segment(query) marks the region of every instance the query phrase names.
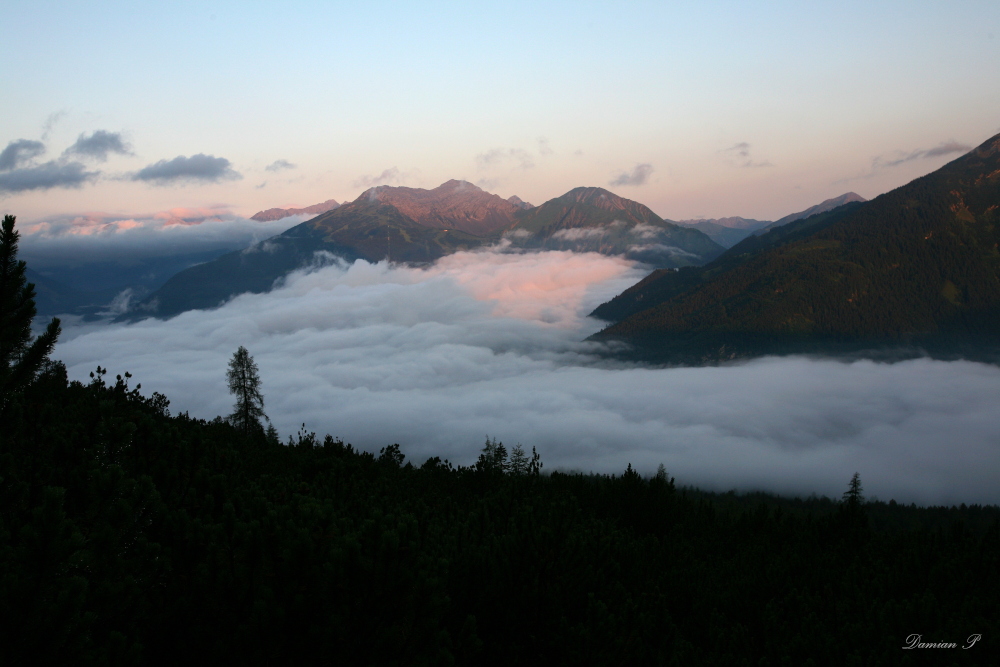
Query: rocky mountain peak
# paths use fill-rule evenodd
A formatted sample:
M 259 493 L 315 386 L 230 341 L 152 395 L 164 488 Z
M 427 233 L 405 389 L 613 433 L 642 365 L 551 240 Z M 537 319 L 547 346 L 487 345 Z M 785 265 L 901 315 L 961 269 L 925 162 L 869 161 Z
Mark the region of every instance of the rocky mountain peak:
M 513 195 L 506 200 L 520 209 L 527 210 L 535 207 L 533 204 L 524 201 L 517 196 Z
M 352 203 L 351 207 L 367 206 L 374 203 L 393 206 L 403 215 L 423 226 L 447 229 L 456 229 L 479 236 L 486 235 L 505 228 L 512 224 L 515 214 L 520 208 L 511 202 L 481 189 L 468 181 L 452 179 L 433 189 L 414 188 L 401 186 L 380 186 L 367 190 Z

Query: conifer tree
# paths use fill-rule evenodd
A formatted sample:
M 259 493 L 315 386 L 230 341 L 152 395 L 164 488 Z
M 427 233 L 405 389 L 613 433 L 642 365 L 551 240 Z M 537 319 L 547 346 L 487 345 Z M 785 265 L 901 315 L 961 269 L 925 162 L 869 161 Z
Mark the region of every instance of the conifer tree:
M 59 318 L 53 318 L 44 332 L 32 341 L 31 324 L 36 313 L 34 285 L 26 281 L 26 262 L 17 259 L 19 233 L 14 230 L 15 216 L 5 215 L 0 232 L 0 407 L 5 406 L 13 393 L 33 380 L 53 349 L 61 330 Z
M 529 470 L 530 461 L 521 444 L 519 443 L 512 448 L 509 458 L 509 470 L 511 474 L 519 476 L 527 474 Z
M 264 409 L 264 399 L 260 389 L 261 382 L 256 364 L 245 347 L 241 345 L 231 358 L 227 374 L 228 385 L 230 392 L 236 396 L 236 401 L 233 414 L 229 418 L 231 423 L 246 436 L 262 431 L 261 419 L 267 419 Z
M 485 445 L 474 468 L 479 471 L 494 474 L 505 474 L 509 467 L 507 451 L 504 445 L 494 438 L 492 440 L 487 436 Z
M 856 511 L 862 508 L 865 501 L 863 494 L 863 488 L 860 479 L 860 475 L 857 471 L 850 480 L 848 490 L 843 495 L 843 501 L 849 510 Z

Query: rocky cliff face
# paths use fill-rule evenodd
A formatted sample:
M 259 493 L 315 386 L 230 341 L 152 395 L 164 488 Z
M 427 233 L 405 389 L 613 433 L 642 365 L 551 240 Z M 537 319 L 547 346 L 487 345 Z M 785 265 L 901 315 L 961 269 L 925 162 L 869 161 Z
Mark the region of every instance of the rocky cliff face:
M 324 202 L 303 208 L 273 208 L 255 213 L 250 219 L 263 222 L 277 220 L 294 215 L 307 214 L 321 214 L 337 208 L 340 204 L 336 201 L 331 199 Z

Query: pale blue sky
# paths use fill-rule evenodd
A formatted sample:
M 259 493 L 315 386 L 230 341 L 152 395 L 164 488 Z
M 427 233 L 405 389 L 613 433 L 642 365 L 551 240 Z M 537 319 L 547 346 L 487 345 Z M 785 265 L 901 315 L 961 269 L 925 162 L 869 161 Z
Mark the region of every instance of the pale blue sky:
M 223 203 L 247 215 L 263 207 L 352 199 L 384 172 L 384 182 L 430 188 L 450 178 L 465 178 L 505 197 L 516 194 L 537 204 L 579 185 L 603 185 L 672 219 L 734 215 L 773 219 L 852 189 L 869 198 L 932 170 L 961 154 L 955 151 L 926 152 L 946 144 L 975 145 L 1000 131 L 1000 2 L 544 3 L 191 3 L 7 2 L 0 5 L 3 33 L 0 87 L 4 92 L 0 149 L 17 139 L 42 140 L 48 151 L 33 164 L 54 160 L 82 134 L 102 130 L 124 134 L 134 153 L 84 163 L 100 175 L 81 187 L 0 193 L 0 208 L 29 221 L 86 211 L 134 213 Z M 225 158 L 242 179 L 158 184 L 128 179 L 146 165 L 196 153 Z M 608 185 L 642 163 L 653 169 L 642 185 Z M 278 159 L 297 167 L 266 171 Z

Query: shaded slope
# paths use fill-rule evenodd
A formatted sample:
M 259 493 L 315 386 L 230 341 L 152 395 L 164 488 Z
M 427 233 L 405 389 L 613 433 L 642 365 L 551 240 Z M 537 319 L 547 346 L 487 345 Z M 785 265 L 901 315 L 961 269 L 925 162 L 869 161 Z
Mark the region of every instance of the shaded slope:
M 748 239 L 693 276 L 660 276 L 594 313 L 625 318 L 595 337 L 631 341 L 655 356 L 683 359 L 709 359 L 787 351 L 820 351 L 878 345 L 921 345 L 944 351 L 964 351 L 995 345 L 1000 337 L 1000 212 L 1000 135 L 943 168 L 865 204 L 856 204 L 776 229 L 761 237 Z M 650 298 L 638 296 L 655 293 L 660 304 L 635 310 Z

